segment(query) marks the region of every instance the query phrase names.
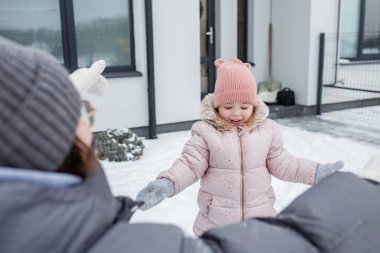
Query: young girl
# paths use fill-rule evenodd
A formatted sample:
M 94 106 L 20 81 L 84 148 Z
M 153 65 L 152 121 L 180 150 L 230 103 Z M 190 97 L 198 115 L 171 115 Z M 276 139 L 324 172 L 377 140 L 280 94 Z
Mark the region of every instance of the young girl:
M 309 184 L 314 184 L 324 177 L 343 167 L 342 161 L 333 164 L 319 165 L 317 162 L 298 158 L 293 156 L 283 147 L 283 143 L 278 125 L 272 120 L 268 119 L 268 107 L 258 99 L 256 92 L 256 83 L 251 71 L 251 66 L 236 59 L 224 60 L 219 58 L 215 63 L 217 70 L 217 77 L 214 94 L 209 94 L 202 102 L 202 108 L 201 121 L 194 124 L 191 130 L 191 137 L 187 142 L 183 150 L 181 157 L 176 160 L 170 169 L 159 174 L 158 179 L 148 184 L 137 196 L 137 200 L 142 200 L 145 204 L 139 208 L 143 210 L 149 209 L 166 198 L 178 193 L 201 178 L 201 187 L 198 194 L 198 200 L 199 212 L 193 227 L 194 234 L 199 236 L 208 229 L 215 227 L 240 221 L 253 217 L 266 217 L 275 216 L 276 212 L 273 206 L 275 202 L 275 196 L 271 183 L 271 175 L 285 181 Z

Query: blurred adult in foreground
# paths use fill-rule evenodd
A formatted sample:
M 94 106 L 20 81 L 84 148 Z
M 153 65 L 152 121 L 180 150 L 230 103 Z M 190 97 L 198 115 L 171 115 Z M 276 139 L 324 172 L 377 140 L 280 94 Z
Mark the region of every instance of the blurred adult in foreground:
M 128 197 L 112 197 L 108 183 L 91 147 L 92 139 L 91 128 L 94 118 L 94 111 L 88 102 L 83 102 L 73 84 L 74 78 L 70 78 L 64 68 L 50 56 L 23 47 L 4 39 L 0 38 L 0 204 L 0 252 L 161 252 L 334 252 L 378 252 L 380 245 L 377 234 L 380 230 L 380 201 L 380 187 L 349 173 L 336 173 L 326 178 L 299 197 L 275 218 L 255 219 L 208 231 L 197 239 L 185 236 L 179 228 L 171 225 L 127 223 L 139 204 Z M 85 71 L 99 82 L 100 71 L 89 71 Z

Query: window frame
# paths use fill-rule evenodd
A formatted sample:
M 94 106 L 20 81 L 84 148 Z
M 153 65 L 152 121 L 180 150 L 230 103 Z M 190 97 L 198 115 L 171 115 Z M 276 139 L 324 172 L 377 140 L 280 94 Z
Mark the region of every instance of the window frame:
M 238 11 L 238 15 L 237 17 L 238 19 L 237 26 L 238 24 L 237 30 L 238 39 L 237 37 L 238 44 L 238 50 L 237 54 L 239 59 L 244 62 L 248 61 L 247 60 L 248 34 L 248 20 L 247 22 L 248 16 L 248 4 L 247 0 L 238 0 L 237 2 L 238 8 L 237 6 Z M 244 11 L 241 13 L 243 16 L 243 30 L 239 25 L 240 25 L 239 18 L 239 11 L 240 3 L 242 6 Z M 241 54 L 243 55 L 239 55 L 239 46 L 241 42 L 242 43 Z M 242 32 L 242 37 L 239 36 L 239 32 Z
M 356 52 L 356 56 L 354 57 L 343 57 L 351 61 L 363 61 L 380 60 L 380 53 L 376 54 L 363 54 L 364 43 L 365 25 L 365 18 L 366 4 L 366 0 L 360 0 L 359 21 L 359 25 L 358 23 L 359 28 L 357 45 Z M 380 30 L 379 33 L 380 35 Z
M 76 42 L 76 32 L 74 12 L 73 0 L 59 0 L 61 21 L 62 38 L 62 42 L 64 62 L 65 67 L 71 72 L 78 68 L 78 60 Z M 129 15 L 129 21 L 130 27 L 129 31 L 131 51 L 131 65 L 107 66 L 103 73 L 107 76 L 111 77 L 113 76 L 117 77 L 130 76 L 141 76 L 141 73 L 136 71 L 135 52 L 134 22 L 133 7 L 133 0 L 127 0 L 130 12 Z
M 252 67 L 255 67 L 255 63 L 251 61 L 248 61 L 248 53 L 249 35 L 248 37 L 249 30 L 248 26 L 249 24 L 248 20 L 249 16 L 249 1 L 247 0 L 238 0 L 237 3 L 237 10 L 238 8 L 237 17 L 237 58 L 239 58 L 242 62 L 246 62 L 251 64 Z M 243 8 L 243 28 L 242 30 L 239 26 L 240 22 L 239 21 L 239 4 L 242 4 Z M 239 49 L 240 43 L 243 44 L 241 50 L 241 55 L 239 55 Z M 240 31 L 241 31 L 243 35 L 241 38 L 239 32 Z

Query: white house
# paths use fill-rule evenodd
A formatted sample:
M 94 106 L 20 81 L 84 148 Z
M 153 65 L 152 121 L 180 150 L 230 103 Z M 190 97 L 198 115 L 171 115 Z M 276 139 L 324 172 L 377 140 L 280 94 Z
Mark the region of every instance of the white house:
M 268 40 L 269 24 L 272 23 L 272 79 L 281 81 L 283 85 L 295 89 L 297 105 L 315 106 L 317 97 L 319 38 L 320 33 L 337 33 L 341 30 L 353 32 L 360 32 L 365 14 L 375 18 L 374 29 L 380 30 L 379 14 L 380 8 L 379 0 L 199 0 L 99 0 L 63 1 L 41 0 L 36 1 L 22 0 L 1 0 L 0 5 L 0 35 L 8 37 L 21 43 L 47 51 L 56 57 L 71 70 L 89 65 L 92 61 L 102 58 L 107 62 L 106 76 L 111 83 L 106 97 L 93 98 L 97 111 L 97 118 L 94 131 L 123 127 L 136 129 L 140 134 L 153 136 L 158 132 L 184 129 L 188 129 L 193 121 L 199 119 L 201 94 L 212 91 L 215 78 L 212 65 L 215 58 L 238 57 L 255 64 L 252 71 L 258 82 L 268 80 L 269 52 Z M 380 60 L 378 51 L 373 54 Z M 368 10 L 360 10 L 366 6 Z

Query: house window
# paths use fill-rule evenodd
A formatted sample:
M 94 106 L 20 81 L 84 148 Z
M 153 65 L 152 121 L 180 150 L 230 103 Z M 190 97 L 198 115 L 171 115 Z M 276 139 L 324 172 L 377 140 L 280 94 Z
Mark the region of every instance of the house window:
M 341 9 L 340 43 L 340 58 L 345 58 L 353 61 L 372 60 L 380 60 L 380 0 L 348 0 L 342 2 Z
M 47 52 L 55 56 L 59 61 L 64 62 L 62 39 L 62 33 L 59 6 L 59 1 L 43 0 L 34 1 L 24 0 L 15 1 L 11 0 L 2 0 L 0 3 L 0 35 L 15 41 L 24 45 L 30 46 Z
M 380 9 L 380 0 L 361 0 L 360 20 L 359 35 L 359 41 L 358 56 L 365 59 L 380 59 L 380 15 L 379 17 Z
M 69 69 L 73 70 L 79 67 L 89 66 L 92 62 L 98 59 L 104 59 L 107 64 L 106 72 L 112 72 L 135 71 L 134 42 L 132 6 L 132 0 L 111 0 L 107 1 L 95 0 L 24 0 L 0 0 L 0 35 L 20 43 L 52 54 Z

